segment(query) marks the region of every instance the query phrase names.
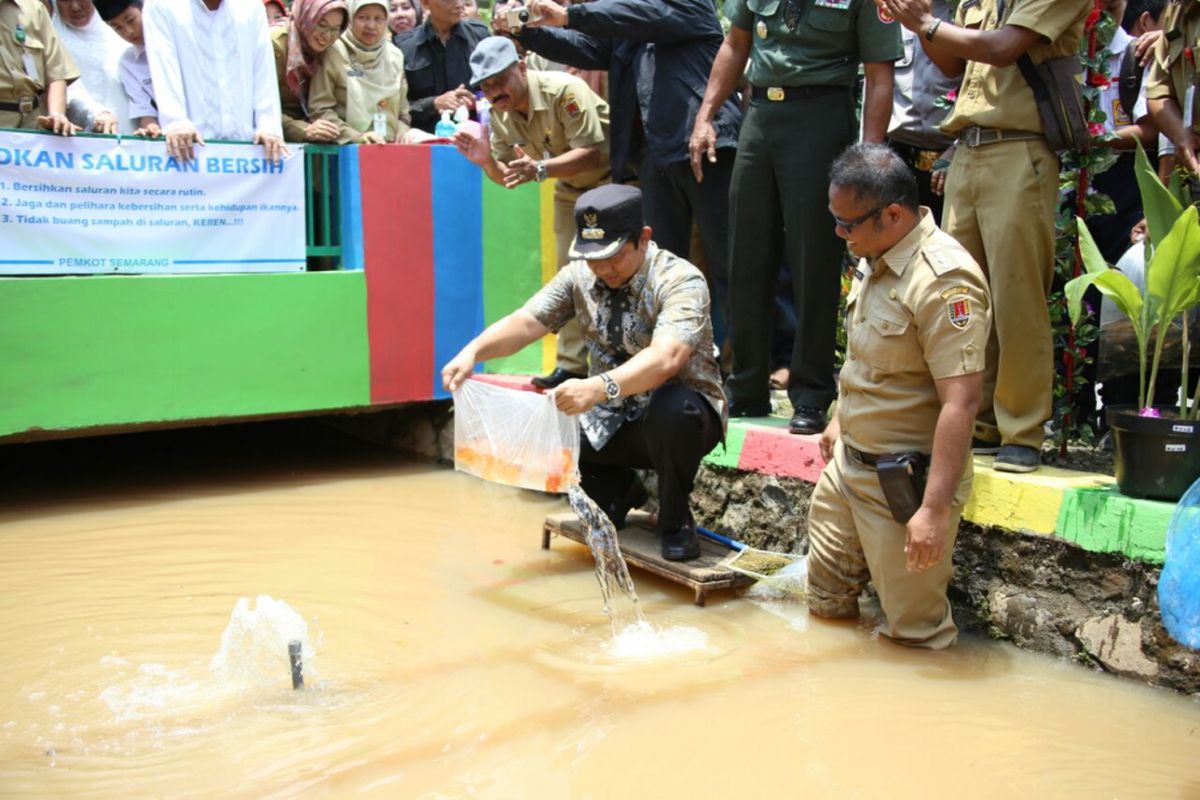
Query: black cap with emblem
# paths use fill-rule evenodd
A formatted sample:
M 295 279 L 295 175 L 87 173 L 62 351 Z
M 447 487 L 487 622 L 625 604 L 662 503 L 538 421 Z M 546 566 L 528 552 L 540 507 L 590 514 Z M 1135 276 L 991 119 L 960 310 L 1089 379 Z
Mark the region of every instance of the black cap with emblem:
M 644 226 L 642 192 L 636 187 L 618 184 L 610 184 L 589 191 L 580 196 L 575 205 L 575 219 L 577 232 L 568 253 L 571 258 L 591 260 L 611 258 L 628 239 L 639 237 Z

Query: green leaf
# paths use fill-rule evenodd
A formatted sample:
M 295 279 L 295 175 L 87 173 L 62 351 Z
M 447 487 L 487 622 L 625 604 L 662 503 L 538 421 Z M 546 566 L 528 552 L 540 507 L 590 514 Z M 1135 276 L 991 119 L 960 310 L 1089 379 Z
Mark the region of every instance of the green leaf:
M 1139 140 L 1135 160 L 1135 173 L 1139 187 L 1149 230 L 1150 240 L 1157 246 L 1167 235 L 1183 210 L 1183 206 L 1169 190 L 1164 186 L 1151 165 Z
M 1196 207 L 1190 206 L 1177 219 L 1167 235 L 1155 249 L 1153 259 L 1146 265 L 1146 297 L 1152 309 L 1152 318 L 1159 326 L 1160 335 L 1171 321 L 1183 311 L 1196 304 L 1200 277 L 1200 221 Z
M 1079 240 L 1080 249 L 1084 266 L 1088 273 L 1098 273 L 1108 270 L 1109 266 L 1097 246 L 1086 223 L 1082 218 L 1076 217 L 1076 224 Z
M 1111 298 L 1122 312 L 1131 320 L 1136 333 L 1142 329 L 1143 300 L 1136 286 L 1128 276 L 1116 269 L 1106 268 L 1101 271 L 1090 271 L 1066 283 L 1064 289 L 1072 324 L 1077 324 L 1082 317 L 1082 301 L 1087 288 L 1094 285 L 1102 294 Z

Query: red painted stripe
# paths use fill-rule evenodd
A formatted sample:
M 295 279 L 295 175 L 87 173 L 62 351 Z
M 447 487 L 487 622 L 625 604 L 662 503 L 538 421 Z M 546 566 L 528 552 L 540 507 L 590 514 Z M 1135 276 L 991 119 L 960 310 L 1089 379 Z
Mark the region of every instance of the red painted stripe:
M 430 377 L 434 370 L 434 269 L 430 155 L 428 148 L 417 146 L 360 146 L 359 153 L 362 196 L 365 273 L 367 288 L 367 317 L 370 351 L 371 402 L 378 403 L 431 399 L 432 393 Z
M 824 465 L 819 449 L 819 435 L 796 435 L 779 428 L 755 428 L 747 429 L 738 463 L 738 469 L 788 477 L 798 478 L 810 483 L 815 483 Z
M 516 390 L 539 393 L 543 393 L 530 383 L 531 376 L 525 375 L 514 375 L 486 373 L 476 373 L 471 379 L 488 384 Z

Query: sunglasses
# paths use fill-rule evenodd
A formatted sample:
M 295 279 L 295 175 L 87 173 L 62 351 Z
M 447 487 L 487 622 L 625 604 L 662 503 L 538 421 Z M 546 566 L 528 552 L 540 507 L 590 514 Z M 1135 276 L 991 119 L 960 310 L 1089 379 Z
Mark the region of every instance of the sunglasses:
M 836 226 L 847 234 L 851 233 L 858 227 L 864 223 L 876 217 L 896 201 L 889 201 L 857 218 L 850 220 L 845 220 L 835 215 L 832 215 L 834 219 Z

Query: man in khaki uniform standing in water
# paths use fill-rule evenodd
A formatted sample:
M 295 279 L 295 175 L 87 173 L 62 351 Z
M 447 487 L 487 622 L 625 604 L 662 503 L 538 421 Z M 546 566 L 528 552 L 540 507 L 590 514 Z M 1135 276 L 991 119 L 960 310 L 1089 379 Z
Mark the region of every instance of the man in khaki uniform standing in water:
M 557 265 L 560 269 L 570 261 L 568 251 L 575 234 L 574 205 L 582 193 L 610 182 L 608 105 L 579 78 L 564 72 L 542 72 L 530 70 L 520 61 L 514 44 L 508 37 L 496 36 L 481 40 L 470 57 L 472 87 L 482 88 L 492 108 L 490 123 L 490 144 L 463 131 L 456 135 L 456 144 L 464 155 L 483 169 L 492 181 L 510 188 L 529 182 L 555 178 L 554 215 Z M 573 319 L 558 332 L 556 367 L 549 375 L 532 379 L 537 388 L 552 389 L 567 380 L 588 376 L 587 352 L 578 322 Z
M 41 0 L 0 0 L 0 128 L 35 129 L 41 127 L 59 134 L 70 135 L 79 130 L 66 117 L 66 86 L 79 77 L 79 72 L 54 30 L 49 14 Z
M 819 442 L 827 464 L 813 493 L 808 526 L 810 538 L 808 600 L 811 614 L 829 618 L 857 618 L 859 596 L 869 577 L 873 582 L 887 620 L 881 632 L 899 644 L 934 649 L 949 647 L 958 635 L 945 592 L 952 574 L 951 554 L 962 510 L 971 489 L 970 439 L 983 383 L 984 354 L 990 327 L 990 297 L 983 271 L 961 246 L 937 227 L 928 208 L 919 206 L 917 180 L 899 156 L 881 144 L 856 144 L 832 164 L 828 202 L 839 235 L 860 260 L 848 299 L 845 326 L 848 353 L 840 374 L 837 412 Z
M 1162 16 L 1164 35 L 1157 43 L 1145 85 L 1145 91 L 1150 111 L 1160 130 L 1174 142 L 1179 163 L 1194 174 L 1200 173 L 1197 154 L 1200 150 L 1200 136 L 1197 132 L 1196 99 L 1198 76 L 1196 51 L 1200 48 L 1200 3 L 1195 0 L 1173 0 Z
M 1046 302 L 1054 271 L 1054 220 L 1057 208 L 1059 161 L 1046 143 L 1034 96 L 1015 62 L 1026 53 L 1034 63 L 1077 53 L 1087 13 L 1095 6 L 1093 0 L 961 0 L 952 24 L 937 19 L 930 11 L 931 0 L 879 0 L 883 8 L 919 36 L 925 51 L 945 75 L 964 75 L 956 103 L 941 129 L 958 138 L 958 146 L 946 183 L 945 230 L 965 247 L 987 272 L 995 305 L 994 334 L 989 344 L 981 407 L 975 431 L 977 452 L 996 452 L 996 470 L 1027 473 L 1039 468 L 1044 422 L 1051 417 L 1054 369 L 1052 331 Z

